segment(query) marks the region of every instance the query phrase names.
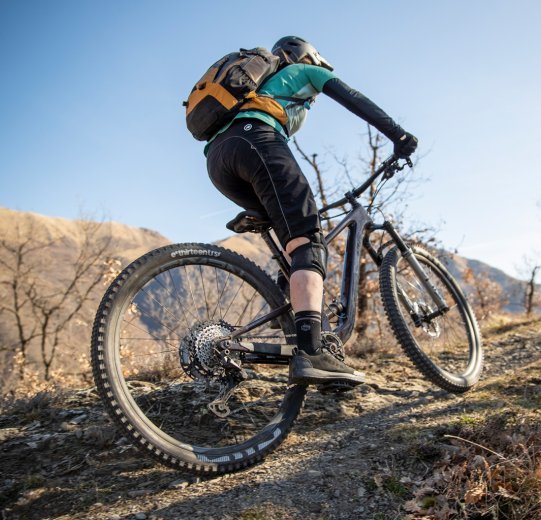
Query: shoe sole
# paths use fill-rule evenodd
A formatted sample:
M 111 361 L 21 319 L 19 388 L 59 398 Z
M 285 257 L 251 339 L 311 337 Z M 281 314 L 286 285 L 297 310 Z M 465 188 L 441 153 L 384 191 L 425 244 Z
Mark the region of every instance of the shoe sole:
M 306 385 L 327 383 L 335 381 L 344 381 L 358 385 L 364 383 L 366 375 L 362 374 L 357 375 L 344 373 L 336 373 L 318 370 L 319 369 L 311 369 L 306 371 L 300 371 L 295 377 L 291 377 L 290 380 L 291 384 L 302 384 Z

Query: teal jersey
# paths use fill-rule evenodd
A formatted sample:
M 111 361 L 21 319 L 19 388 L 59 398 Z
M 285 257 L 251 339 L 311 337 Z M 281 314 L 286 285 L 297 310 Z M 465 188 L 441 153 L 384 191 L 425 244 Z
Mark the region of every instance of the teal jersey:
M 241 111 L 235 116 L 234 120 L 245 118 L 251 118 L 258 119 L 269 125 L 286 137 L 290 137 L 301 127 L 305 120 L 307 112 L 314 97 L 321 93 L 326 82 L 337 77 L 334 73 L 322 67 L 305 64 L 293 64 L 285 67 L 270 77 L 258 90 L 259 94 L 276 97 L 276 101 L 283 106 L 288 117 L 288 122 L 285 128 L 271 115 L 258 110 Z M 216 136 L 226 130 L 233 123 L 229 123 L 210 139 L 205 149 L 205 155 L 208 146 Z M 305 101 L 305 103 L 294 101 L 279 99 L 280 96 L 297 98 Z

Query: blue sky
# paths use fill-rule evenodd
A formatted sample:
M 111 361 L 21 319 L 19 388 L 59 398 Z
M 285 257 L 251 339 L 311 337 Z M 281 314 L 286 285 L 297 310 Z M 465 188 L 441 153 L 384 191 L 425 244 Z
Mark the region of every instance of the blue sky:
M 311 40 L 334 65 L 337 76 L 375 101 L 419 139 L 421 160 L 414 175 L 428 177 L 408 204 L 410 219 L 438 225 L 443 242 L 468 257 L 484 260 L 513 274 L 523 255 L 541 249 L 541 171 L 536 157 L 541 141 L 541 42 L 538 25 L 541 15 L 541 3 L 533 0 L 501 1 L 339 1 L 246 3 L 121 0 L 38 0 L 0 0 L 0 206 L 75 219 L 83 211 L 131 225 L 155 229 L 173 241 L 211 241 L 228 236 L 224 225 L 238 210 L 214 189 L 207 177 L 202 147 L 185 129 L 182 104 L 194 83 L 214 60 L 239 47 L 270 46 L 281 36 L 294 33 Z M 353 166 L 365 142 L 365 124 L 322 94 L 297 138 L 307 151 L 320 153 L 331 185 L 339 170 L 330 153 L 348 157 Z

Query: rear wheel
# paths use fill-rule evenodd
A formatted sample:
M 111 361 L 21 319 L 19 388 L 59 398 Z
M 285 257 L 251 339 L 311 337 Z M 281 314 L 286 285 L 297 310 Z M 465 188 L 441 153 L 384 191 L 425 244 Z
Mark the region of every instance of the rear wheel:
M 396 247 L 387 253 L 380 269 L 380 289 L 385 310 L 394 333 L 403 349 L 417 367 L 429 380 L 448 391 L 458 393 L 467 391 L 478 381 L 481 373 L 483 360 L 481 338 L 474 314 L 458 284 L 443 264 L 422 248 L 413 246 L 412 251 L 424 270 L 433 286 L 444 299 L 450 309 L 442 315 L 431 317 L 437 308 L 418 276 Z
M 163 463 L 201 473 L 222 473 L 236 470 L 256 463 L 283 441 L 300 411 L 306 390 L 304 386 L 288 386 L 287 364 L 280 367 L 246 365 L 241 354 L 232 351 L 226 356 L 215 348 L 214 340 L 248 323 L 285 303 L 284 296 L 267 274 L 246 258 L 218 246 L 199 244 L 181 244 L 160 248 L 145 255 L 128 266 L 109 287 L 100 305 L 94 324 L 92 339 L 92 359 L 94 375 L 99 392 L 111 416 L 135 444 Z M 272 329 L 269 322 L 250 332 L 250 341 L 256 341 L 253 336 L 264 336 L 267 343 L 294 343 L 294 324 L 290 312 L 279 317 L 280 330 Z

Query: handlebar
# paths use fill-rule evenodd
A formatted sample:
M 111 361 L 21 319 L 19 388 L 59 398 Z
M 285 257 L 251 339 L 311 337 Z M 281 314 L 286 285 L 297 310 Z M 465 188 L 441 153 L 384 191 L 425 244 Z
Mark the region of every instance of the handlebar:
M 406 165 L 411 168 L 413 164 L 410 158 L 406 158 L 406 162 L 402 164 L 398 164 L 399 158 L 397 155 L 393 154 L 386 159 L 385 159 L 372 175 L 360 186 L 352 190 L 347 192 L 343 198 L 320 209 L 320 214 L 334 208 L 339 207 L 358 198 L 363 193 L 367 190 L 374 181 L 376 179 L 383 174 L 385 179 L 389 179 L 393 177 L 395 173 L 404 169 Z

